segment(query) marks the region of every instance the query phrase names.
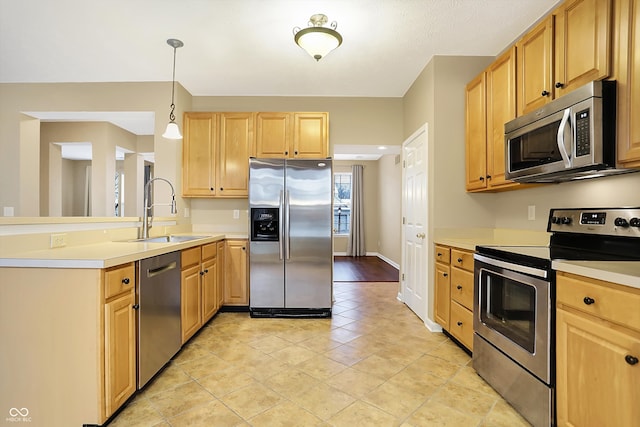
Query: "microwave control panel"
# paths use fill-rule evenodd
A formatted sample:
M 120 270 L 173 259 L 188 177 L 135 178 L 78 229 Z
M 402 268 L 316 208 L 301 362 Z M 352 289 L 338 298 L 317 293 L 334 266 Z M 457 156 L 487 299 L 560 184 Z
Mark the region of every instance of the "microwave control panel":
M 582 156 L 590 154 L 590 109 L 586 109 L 576 113 L 576 157 Z

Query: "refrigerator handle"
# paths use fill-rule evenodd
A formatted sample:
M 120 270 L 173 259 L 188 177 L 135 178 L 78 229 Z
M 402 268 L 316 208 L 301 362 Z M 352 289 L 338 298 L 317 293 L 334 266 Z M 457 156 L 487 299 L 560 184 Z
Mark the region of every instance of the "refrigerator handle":
M 278 241 L 279 255 L 279 260 L 283 260 L 284 244 L 284 233 L 283 235 L 284 227 L 283 219 L 284 213 L 284 203 L 283 196 L 284 190 L 280 190 L 279 196 L 279 200 L 278 204 L 279 208 L 278 213 L 279 211 L 279 219 L 278 217 L 279 228 L 278 233 L 279 237 Z
M 284 202 L 285 208 L 285 236 L 284 234 L 285 242 L 285 259 L 288 260 L 290 259 L 290 211 L 289 213 L 290 208 L 289 191 L 285 189 L 285 198 Z

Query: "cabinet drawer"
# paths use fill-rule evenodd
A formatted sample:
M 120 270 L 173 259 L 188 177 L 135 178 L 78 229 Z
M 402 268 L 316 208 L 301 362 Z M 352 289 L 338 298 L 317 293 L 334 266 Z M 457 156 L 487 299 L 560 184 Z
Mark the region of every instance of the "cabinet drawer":
M 467 348 L 472 351 L 473 341 L 473 313 L 452 300 L 450 310 L 450 328 L 449 332 L 463 344 Z
M 473 310 L 474 282 L 474 276 L 472 272 L 453 267 L 451 273 L 451 299 L 457 302 L 470 310 Z
M 593 315 L 606 320 L 640 331 L 640 290 L 594 279 L 562 273 L 558 273 L 556 296 L 558 304 L 562 304 Z
M 217 256 L 217 242 L 213 242 L 215 243 L 206 244 L 202 246 L 202 261 L 207 260 L 213 258 Z
M 435 259 L 437 262 L 441 262 L 445 264 L 449 264 L 450 262 L 450 248 L 443 246 L 436 245 L 435 248 Z
M 473 252 L 464 251 L 456 249 L 451 249 L 451 260 L 452 260 L 451 264 L 462 269 L 473 272 L 474 264 L 473 256 Z
M 134 262 L 123 266 L 119 266 L 111 268 L 105 270 L 105 299 L 107 299 L 135 288 L 135 267 Z
M 199 264 L 201 259 L 201 251 L 200 246 L 191 248 L 182 250 L 181 255 L 181 269 L 184 269 L 193 265 Z

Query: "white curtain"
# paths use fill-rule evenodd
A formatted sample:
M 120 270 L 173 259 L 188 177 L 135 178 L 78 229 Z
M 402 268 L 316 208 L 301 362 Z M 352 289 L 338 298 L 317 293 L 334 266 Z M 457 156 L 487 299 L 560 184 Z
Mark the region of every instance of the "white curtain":
M 363 189 L 363 165 L 352 165 L 352 178 L 351 201 L 351 207 L 350 230 L 347 251 L 347 256 L 365 256 L 366 254 L 364 235 L 364 212 Z

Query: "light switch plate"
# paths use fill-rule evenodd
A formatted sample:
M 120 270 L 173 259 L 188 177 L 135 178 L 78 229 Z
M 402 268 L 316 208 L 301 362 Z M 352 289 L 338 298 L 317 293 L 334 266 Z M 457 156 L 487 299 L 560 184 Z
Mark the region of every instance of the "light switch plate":
M 237 209 L 233 210 L 233 219 L 239 219 L 239 211 L 240 210 Z
M 528 208 L 528 220 L 535 220 L 535 205 L 529 205 Z

